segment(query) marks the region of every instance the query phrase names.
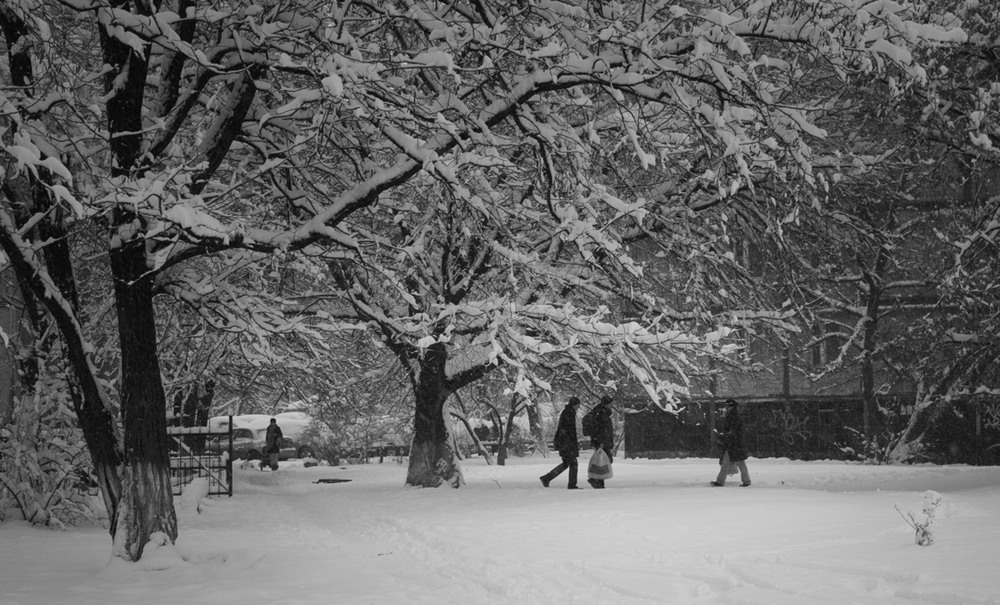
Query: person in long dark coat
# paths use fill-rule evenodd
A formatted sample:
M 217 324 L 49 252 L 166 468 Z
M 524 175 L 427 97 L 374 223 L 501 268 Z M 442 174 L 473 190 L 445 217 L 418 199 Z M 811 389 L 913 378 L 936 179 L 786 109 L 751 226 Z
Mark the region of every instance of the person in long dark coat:
M 561 462 L 548 473 L 539 478 L 544 487 L 549 487 L 550 482 L 568 468 L 569 470 L 568 489 L 580 489 L 577 484 L 578 478 L 578 468 L 579 444 L 576 427 L 576 413 L 581 401 L 574 396 L 569 399 L 567 404 L 562 411 L 559 418 L 553 444 L 560 456 Z
M 720 461 L 720 470 L 716 480 L 712 481 L 710 485 L 719 487 L 724 486 L 731 465 L 735 463 L 741 475 L 741 486 L 747 487 L 752 484 L 746 463 L 747 455 L 744 437 L 744 427 L 737 403 L 734 399 L 727 399 L 726 408 L 722 434 L 720 440 L 723 451 Z
M 612 397 L 606 394 L 590 413 L 594 418 L 594 428 L 591 436 L 591 445 L 595 450 L 599 448 L 603 449 L 607 455 L 609 462 L 613 462 L 614 434 L 611 405 Z M 597 490 L 605 488 L 605 480 L 588 479 L 588 483 Z
M 277 423 L 275 418 L 271 418 L 265 434 L 265 445 L 263 453 L 266 457 L 267 465 L 274 471 L 278 470 L 278 461 L 280 450 L 280 445 L 283 435 L 281 430 Z M 265 459 L 262 459 L 260 465 L 262 471 L 265 464 Z

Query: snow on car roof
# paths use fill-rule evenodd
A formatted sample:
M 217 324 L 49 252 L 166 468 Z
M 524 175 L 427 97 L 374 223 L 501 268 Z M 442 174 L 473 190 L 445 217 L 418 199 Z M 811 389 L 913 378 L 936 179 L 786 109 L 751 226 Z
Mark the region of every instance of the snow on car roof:
M 310 416 L 302 412 L 284 412 L 272 415 L 268 414 L 245 414 L 232 416 L 232 428 L 247 428 L 255 432 L 260 432 L 266 429 L 272 417 L 276 419 L 278 425 L 282 430 L 284 436 L 295 440 L 309 425 L 313 421 Z M 218 416 L 209 419 L 209 426 L 215 429 L 224 429 L 228 427 L 230 416 Z

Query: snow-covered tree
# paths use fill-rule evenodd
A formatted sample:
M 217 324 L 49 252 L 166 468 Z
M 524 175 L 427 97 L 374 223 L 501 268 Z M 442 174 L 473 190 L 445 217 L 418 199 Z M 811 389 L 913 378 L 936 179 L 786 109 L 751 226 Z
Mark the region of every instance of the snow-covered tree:
M 771 288 L 778 300 L 787 299 L 795 305 L 803 329 L 812 340 L 793 343 L 804 348 L 802 357 L 791 361 L 802 373 L 831 386 L 841 379 L 859 382 L 864 401 L 865 435 L 871 439 L 880 396 L 918 385 L 919 395 L 911 425 L 892 457 L 900 461 L 917 452 L 924 434 L 963 392 L 971 392 L 963 376 L 982 352 L 966 357 L 949 332 L 969 333 L 964 314 L 982 315 L 982 300 L 956 289 L 963 281 L 948 275 L 956 255 L 996 211 L 987 200 L 995 194 L 995 152 L 988 141 L 996 132 L 996 112 L 990 91 L 997 76 L 992 37 L 996 7 L 990 3 L 930 2 L 917 7 L 929 22 L 962 23 L 970 37 L 962 44 L 930 45 L 914 50 L 928 77 L 920 80 L 875 77 L 862 69 L 849 73 L 839 89 L 823 83 L 833 72 L 822 67 L 804 72 L 801 89 L 827 95 L 823 110 L 815 114 L 815 124 L 829 135 L 813 145 L 813 168 L 820 187 L 813 189 L 784 188 L 773 193 L 777 199 L 791 198 L 788 216 L 769 233 L 749 238 L 765 252 L 756 261 L 768 264 L 761 276 L 778 278 Z M 989 392 L 989 379 L 982 377 L 971 391 Z M 979 311 L 967 308 L 974 299 Z
M 960 19 L 968 37 L 964 44 L 928 50 L 920 60 L 928 66 L 929 82 L 923 93 L 919 119 L 909 121 L 922 136 L 948 150 L 944 163 L 954 167 L 948 181 L 955 204 L 958 230 L 940 232 L 941 239 L 949 245 L 953 266 L 938 288 L 940 307 L 913 328 L 926 345 L 918 361 L 919 374 L 918 395 L 909 424 L 890 455 L 897 461 L 919 459 L 928 435 L 940 417 L 951 409 L 953 403 L 974 394 L 995 395 L 1000 392 L 1000 378 L 996 371 L 1000 350 L 997 346 L 997 305 L 993 292 L 996 287 L 997 238 L 1000 213 L 1000 152 L 996 144 L 1000 133 L 1000 44 L 997 37 L 1000 8 L 996 3 L 940 0 L 928 3 L 926 10 Z
M 881 108 L 860 102 L 849 114 L 851 127 L 839 130 L 844 149 L 853 149 L 853 154 L 830 155 L 820 172 L 832 185 L 814 203 L 800 205 L 801 211 L 782 228 L 780 253 L 770 255 L 768 276 L 779 278 L 774 289 L 795 304 L 805 338 L 794 344 L 793 367 L 803 375 L 834 389 L 845 383 L 860 390 L 863 401 L 863 437 L 872 440 L 881 396 L 909 390 L 919 377 L 916 351 L 922 350 L 910 328 L 914 320 L 939 312 L 938 290 L 950 265 L 947 244 L 940 240 L 959 233 L 965 214 L 957 200 L 940 199 L 931 194 L 942 177 L 939 170 L 928 171 L 926 159 L 942 149 L 909 131 L 890 125 L 900 108 L 893 105 Z
M 815 184 L 808 139 L 826 134 L 809 122 L 808 113 L 838 99 L 819 98 L 797 85 L 813 59 L 834 75 L 875 71 L 889 62 L 917 79 L 924 75 L 903 49 L 907 41 L 938 30 L 905 25 L 896 14 L 874 26 L 864 10 L 830 30 L 841 8 L 823 5 L 818 13 L 798 13 L 795 6 L 732 18 L 722 12 L 616 6 L 591 11 L 569 5 L 511 8 L 509 12 L 468 11 L 462 24 L 430 11 L 401 30 L 418 67 L 431 62 L 450 77 L 401 79 L 409 96 L 382 94 L 372 115 L 386 111 L 386 99 L 395 99 L 407 131 L 382 129 L 392 150 L 409 156 L 372 178 L 383 193 L 380 206 L 393 216 L 394 228 L 364 225 L 384 239 L 373 239 L 367 260 L 388 249 L 397 263 L 374 262 L 375 267 L 338 266 L 338 279 L 362 315 L 382 329 L 388 346 L 406 350 L 405 356 L 420 367 L 413 372 L 418 399 L 410 484 L 461 483 L 451 462 L 442 407 L 450 393 L 504 359 L 530 366 L 510 351 L 523 350 L 533 357 L 563 351 L 585 367 L 586 336 L 597 351 L 624 353 L 621 363 L 643 381 L 654 401 L 669 395 L 684 381 L 677 346 L 663 358 L 675 375 L 666 381 L 646 353 L 669 344 L 703 345 L 704 337 L 683 332 L 698 315 L 685 308 L 668 308 L 643 281 L 645 272 L 624 244 L 637 233 L 663 243 L 657 232 L 694 234 L 671 242 L 680 259 L 703 258 L 715 244 L 726 244 L 726 228 L 693 218 L 710 210 L 741 205 L 771 221 L 768 196 L 757 193 L 763 181 Z M 485 359 L 466 352 L 457 361 L 448 351 L 472 331 L 470 319 L 458 316 L 471 310 L 481 324 L 510 311 L 510 328 L 493 337 L 493 327 L 462 343 L 477 353 L 489 346 Z M 639 163 L 646 172 L 642 181 L 629 183 L 592 169 L 601 154 Z M 521 46 L 481 49 L 473 33 L 476 25 L 526 33 Z M 610 297 L 630 287 L 637 317 L 654 323 L 608 323 Z M 442 193 L 385 181 L 419 164 L 447 190 Z M 828 46 L 828 32 L 881 39 L 870 46 Z M 469 304 L 470 286 L 479 279 L 497 302 Z M 509 280 L 486 276 L 506 262 Z M 907 31 L 899 38 L 882 36 L 897 26 Z M 527 374 L 514 390 L 533 384 Z M 696 300 L 708 289 L 688 292 Z
M 200 309 L 219 301 L 262 309 L 257 296 L 230 288 L 234 269 L 295 253 L 333 264 L 353 305 L 375 307 L 394 296 L 416 313 L 368 317 L 376 324 L 400 328 L 418 366 L 416 444 L 409 482 L 421 485 L 461 482 L 441 430 L 447 391 L 487 369 L 504 349 L 488 339 L 478 343 L 486 353 L 448 370 L 449 312 L 498 321 L 515 350 L 536 356 L 555 346 L 584 366 L 581 343 L 616 354 L 655 399 L 671 396 L 682 382 L 684 355 L 726 334 L 719 324 L 703 330 L 659 311 L 640 286 L 630 297 L 644 313 L 633 321 L 614 325 L 598 302 L 605 293 L 639 285 L 645 272 L 623 244 L 626 232 L 666 233 L 707 209 L 723 208 L 739 196 L 766 216 L 771 199 L 752 195 L 763 180 L 814 186 L 810 141 L 826 136 L 811 120 L 819 99 L 796 86 L 808 61 L 822 61 L 834 74 L 894 68 L 900 80 L 927 78 L 908 50 L 924 41 L 951 42 L 961 33 L 917 22 L 908 4 L 698 2 L 666 3 L 391 1 L 376 3 L 213 4 L 187 0 L 160 2 L 6 2 L 8 47 L 40 69 L 30 85 L 5 93 L 8 165 L 31 176 L 46 202 L 69 218 L 95 220 L 106 228 L 122 364 L 119 392 L 124 437 L 110 451 L 121 454 L 121 488 L 115 504 L 114 555 L 134 561 L 151 535 L 177 536 L 167 477 L 164 391 L 158 354 L 154 296 L 163 288 Z M 31 235 L 13 218 L 25 202 L 6 196 L 3 248 L 58 324 L 81 386 L 97 385 L 86 342 L 55 268 L 38 257 L 53 241 Z M 468 310 L 449 300 L 475 267 L 509 268 L 512 281 L 493 300 L 482 296 Z M 598 151 L 632 158 L 651 175 L 636 188 L 613 188 L 586 167 Z M 446 223 L 449 204 L 464 221 L 435 236 L 433 248 L 421 246 L 427 227 Z M 252 320 L 282 330 L 280 301 L 272 300 Z M 384 279 L 399 271 L 385 251 L 399 243 L 411 282 Z M 83 398 L 102 414 L 111 409 L 107 395 L 96 387 Z M 187 272 L 208 254 L 225 267 L 206 275 Z M 544 277 L 564 299 L 548 298 L 535 285 Z M 656 349 L 661 363 L 674 377 L 661 376 L 646 351 Z M 432 281 L 444 300 L 410 287 Z M 313 315 L 311 331 L 339 327 Z M 531 326 L 549 339 L 506 329 Z M 88 435 L 114 436 L 110 429 L 84 427 Z M 700 257 L 708 244 L 702 241 L 688 256 Z M 520 392 L 531 382 L 527 374 L 513 387 Z M 578 310 L 567 298 L 591 301 Z M 29 222 L 53 215 L 31 212 Z M 536 282 L 519 289 L 524 274 Z

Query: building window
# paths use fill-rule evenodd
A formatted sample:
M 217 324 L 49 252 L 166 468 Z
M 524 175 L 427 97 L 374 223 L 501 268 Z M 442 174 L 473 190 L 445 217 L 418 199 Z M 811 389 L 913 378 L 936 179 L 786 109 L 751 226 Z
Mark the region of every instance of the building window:
M 841 349 L 846 341 L 840 330 L 840 325 L 833 323 L 827 323 L 825 329 L 824 340 L 826 352 L 826 363 L 830 363 L 836 360 L 840 354 Z
M 822 328 L 818 325 L 814 325 L 811 330 L 812 336 L 812 344 L 810 347 L 810 352 L 811 362 L 813 366 L 820 366 L 824 364 L 824 360 L 823 356 L 824 350 L 822 345 L 823 343 L 823 335 Z
M 811 328 L 812 340 L 809 349 L 809 357 L 813 366 L 818 367 L 834 362 L 838 357 L 845 340 L 839 330 L 838 324 L 832 323 L 815 325 Z

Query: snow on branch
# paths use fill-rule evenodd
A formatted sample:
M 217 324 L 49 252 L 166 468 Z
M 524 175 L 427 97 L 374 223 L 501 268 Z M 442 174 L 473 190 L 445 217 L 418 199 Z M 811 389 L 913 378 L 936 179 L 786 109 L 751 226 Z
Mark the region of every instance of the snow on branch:
M 934 543 L 933 523 L 936 517 L 936 513 L 943 497 L 938 493 L 932 490 L 927 490 L 924 495 L 924 500 L 921 514 L 908 509 L 904 511 L 899 504 L 895 505 L 896 510 L 904 520 L 915 532 L 914 540 L 917 545 L 926 546 Z
M 36 298 L 42 302 L 58 324 L 63 337 L 68 347 L 76 351 L 76 355 L 72 356 L 72 361 L 79 365 L 77 372 L 80 381 L 88 381 L 88 390 L 96 395 L 104 409 L 112 414 L 113 408 L 92 358 L 93 347 L 86 338 L 84 331 L 70 302 L 64 297 L 43 263 L 37 256 L 31 243 L 23 239 L 16 230 L 12 219 L 5 210 L 0 212 L 0 246 L 12 264 L 22 266 L 18 271 L 19 275 L 34 292 Z

